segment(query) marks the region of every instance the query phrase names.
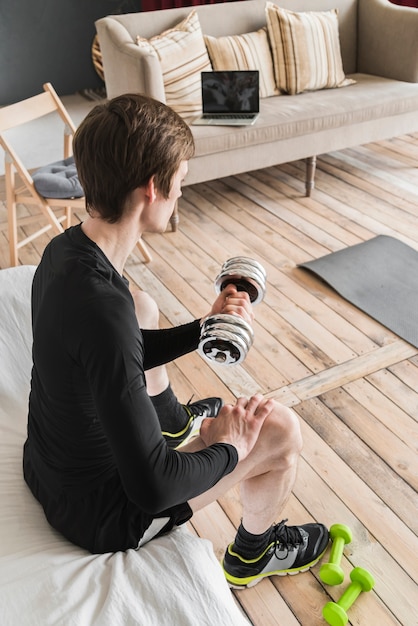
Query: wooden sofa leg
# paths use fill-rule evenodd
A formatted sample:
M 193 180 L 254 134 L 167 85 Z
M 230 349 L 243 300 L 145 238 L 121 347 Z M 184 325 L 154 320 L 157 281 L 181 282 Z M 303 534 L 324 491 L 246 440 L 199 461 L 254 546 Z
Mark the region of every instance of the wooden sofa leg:
M 306 191 L 306 197 L 310 197 L 315 184 L 314 182 L 316 166 L 316 156 L 306 158 L 306 181 L 305 185 Z
M 177 231 L 177 227 L 179 222 L 178 207 L 178 203 L 176 202 L 173 212 L 170 218 L 170 222 L 172 231 L 173 232 Z

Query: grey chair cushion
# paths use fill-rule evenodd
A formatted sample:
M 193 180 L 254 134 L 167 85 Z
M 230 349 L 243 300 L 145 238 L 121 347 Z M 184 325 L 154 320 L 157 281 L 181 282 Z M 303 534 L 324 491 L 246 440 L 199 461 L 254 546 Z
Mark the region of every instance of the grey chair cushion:
M 82 197 L 84 192 L 79 182 L 73 156 L 66 159 L 52 163 L 46 166 L 39 168 L 32 176 L 35 188 L 40 195 L 47 198 L 54 198 L 61 199 Z

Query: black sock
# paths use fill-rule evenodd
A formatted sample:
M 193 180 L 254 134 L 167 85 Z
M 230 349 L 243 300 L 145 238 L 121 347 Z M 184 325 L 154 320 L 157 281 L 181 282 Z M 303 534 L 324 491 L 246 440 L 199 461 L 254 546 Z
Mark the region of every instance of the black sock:
M 188 413 L 182 404 L 178 400 L 169 384 L 165 390 L 156 396 L 150 396 L 152 402 L 157 413 L 160 423 L 162 431 L 172 433 L 178 433 L 185 427 L 190 417 Z
M 268 528 L 264 533 L 256 535 L 248 532 L 241 523 L 238 529 L 234 544 L 233 550 L 237 552 L 241 556 L 248 559 L 256 558 L 262 554 L 269 544 L 270 540 L 272 527 Z

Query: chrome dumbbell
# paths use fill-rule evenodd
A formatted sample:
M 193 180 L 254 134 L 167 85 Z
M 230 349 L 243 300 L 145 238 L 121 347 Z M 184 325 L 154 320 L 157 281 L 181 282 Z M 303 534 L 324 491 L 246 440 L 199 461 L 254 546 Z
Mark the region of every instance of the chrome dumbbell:
M 220 272 L 215 280 L 215 289 L 218 294 L 229 284 L 235 284 L 238 291 L 246 291 L 249 295 L 251 303 L 255 305 L 262 301 L 265 295 L 266 283 L 266 272 L 262 265 L 258 262 L 250 258 L 244 257 L 233 257 L 223 264 Z
M 220 314 L 208 317 L 202 324 L 199 346 L 199 352 L 206 358 L 217 363 L 225 365 L 234 365 L 243 361 L 252 345 L 254 336 L 252 328 L 244 319 L 236 315 Z M 252 304 L 257 304 L 264 298 L 266 285 L 266 273 L 262 265 L 255 260 L 245 257 L 235 257 L 226 261 L 223 265 L 220 272 L 215 281 L 215 289 L 218 294 L 229 284 L 234 284 L 239 291 L 246 291 L 249 295 Z

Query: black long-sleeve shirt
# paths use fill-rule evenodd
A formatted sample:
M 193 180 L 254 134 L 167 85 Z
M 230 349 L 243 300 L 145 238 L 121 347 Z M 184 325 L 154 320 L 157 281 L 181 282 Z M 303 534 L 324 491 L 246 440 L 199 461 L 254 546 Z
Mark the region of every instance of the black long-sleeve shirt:
M 51 498 L 65 497 L 73 501 L 94 490 L 111 478 L 117 476 L 129 501 L 152 516 L 168 508 L 183 503 L 207 490 L 234 468 L 238 460 L 236 448 L 226 444 L 215 444 L 197 453 L 184 453 L 168 448 L 162 435 L 158 417 L 146 389 L 144 371 L 172 360 L 195 349 L 198 343 L 200 328 L 198 321 L 173 328 L 158 330 L 141 330 L 138 325 L 133 301 L 126 279 L 120 276 L 96 244 L 85 235 L 79 225 L 54 238 L 47 247 L 35 274 L 32 291 L 33 365 L 28 422 L 28 438 L 24 448 L 37 479 Z

